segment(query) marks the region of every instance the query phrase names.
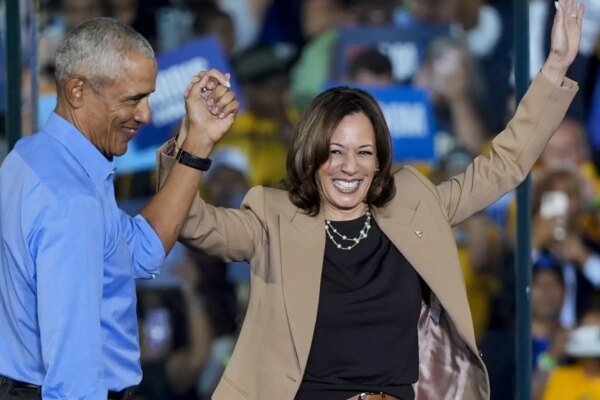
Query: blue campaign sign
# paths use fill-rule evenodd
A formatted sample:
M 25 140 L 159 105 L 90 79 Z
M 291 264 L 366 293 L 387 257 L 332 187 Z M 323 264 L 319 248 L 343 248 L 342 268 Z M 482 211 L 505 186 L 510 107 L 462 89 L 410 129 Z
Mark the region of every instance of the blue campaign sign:
M 422 61 L 427 46 L 431 39 L 448 35 L 448 28 L 444 26 L 435 26 L 402 28 L 395 26 L 373 26 L 369 27 L 346 28 L 342 29 L 336 44 L 334 62 L 334 79 L 341 80 L 345 78 L 350 64 L 356 55 L 366 48 L 376 48 L 382 53 L 388 56 L 391 62 L 395 79 L 400 82 L 408 81 L 417 70 Z
M 181 47 L 157 55 L 158 73 L 155 92 L 150 95 L 149 99 L 152 110 L 152 122 L 148 125 L 142 127 L 137 135 L 130 143 L 128 151 L 125 156 L 115 159 L 119 173 L 147 170 L 153 168 L 155 159 L 154 150 L 169 138 L 180 122 L 185 112 L 185 106 L 183 92 L 193 76 L 203 70 L 214 68 L 224 72 L 233 72 L 225 56 L 216 37 L 209 36 L 186 44 Z M 233 73 L 231 81 L 233 90 L 240 95 Z
M 369 87 L 345 83 L 341 84 L 357 87 L 367 91 L 377 100 L 382 110 L 388 126 L 392 140 L 394 161 L 402 163 L 412 161 L 433 162 L 435 157 L 434 146 L 434 139 L 436 127 L 431 105 L 425 91 L 407 86 L 377 87 Z M 329 83 L 327 87 L 337 86 L 341 83 Z

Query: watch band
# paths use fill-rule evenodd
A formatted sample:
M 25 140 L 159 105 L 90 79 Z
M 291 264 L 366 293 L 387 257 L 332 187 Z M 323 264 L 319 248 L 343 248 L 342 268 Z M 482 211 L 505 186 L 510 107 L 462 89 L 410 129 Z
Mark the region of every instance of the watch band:
M 211 159 L 207 158 L 203 158 L 197 157 L 187 152 L 180 148 L 176 156 L 176 160 L 180 163 L 193 168 L 203 171 L 207 171 L 212 163 Z

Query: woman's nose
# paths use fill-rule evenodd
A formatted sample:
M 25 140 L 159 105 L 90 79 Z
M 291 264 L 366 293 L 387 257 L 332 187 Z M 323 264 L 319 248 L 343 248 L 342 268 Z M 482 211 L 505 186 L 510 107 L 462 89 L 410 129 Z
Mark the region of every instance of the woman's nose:
M 358 164 L 356 158 L 354 154 L 347 154 L 343 156 L 342 165 L 342 171 L 350 175 L 351 175 L 357 172 L 357 168 Z

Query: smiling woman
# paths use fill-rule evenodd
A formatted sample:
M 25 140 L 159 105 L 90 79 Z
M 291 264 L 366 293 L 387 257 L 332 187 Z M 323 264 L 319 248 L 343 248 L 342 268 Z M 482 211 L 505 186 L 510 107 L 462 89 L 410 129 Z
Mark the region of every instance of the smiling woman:
M 321 202 L 327 219 L 343 220 L 357 218 L 365 213 L 366 205 L 365 200 L 377 168 L 377 159 L 375 153 L 375 136 L 373 127 L 368 118 L 362 113 L 345 116 L 333 132 L 330 142 L 330 158 L 319 168 L 317 181 L 322 198 Z
M 196 197 L 179 239 L 187 245 L 232 261 L 249 260 L 251 267 L 251 294 L 247 313 L 234 353 L 212 398 L 218 400 L 345 400 L 400 400 L 429 399 L 452 400 L 490 399 L 490 389 L 486 368 L 478 352 L 452 227 L 492 203 L 523 180 L 565 114 L 578 85 L 564 76 L 578 49 L 583 11 L 574 0 L 560 0 L 552 38 L 552 52 L 506 129 L 495 137 L 488 155 L 476 157 L 466 169 L 436 186 L 410 166 L 391 174 L 392 152 L 388 127 L 377 102 L 365 91 L 341 86 L 327 90 L 312 100 L 294 135 L 287 161 L 286 190 L 257 187 L 250 189 L 240 210 L 214 207 Z M 174 141 L 162 147 L 158 179 L 163 180 L 174 161 Z M 181 142 L 187 133 L 184 125 L 177 140 Z M 564 17 L 576 12 L 576 18 Z
M 312 215 L 317 215 L 323 206 L 326 211 L 326 217 L 330 219 L 352 219 L 365 213 L 365 204 L 380 206 L 388 202 L 396 194 L 391 173 L 392 156 L 390 135 L 384 116 L 375 99 L 368 93 L 362 90 L 348 87 L 339 87 L 327 90 L 313 100 L 300 123 L 290 149 L 287 162 L 288 175 L 284 185 L 290 191 L 290 200 L 300 208 L 308 211 Z

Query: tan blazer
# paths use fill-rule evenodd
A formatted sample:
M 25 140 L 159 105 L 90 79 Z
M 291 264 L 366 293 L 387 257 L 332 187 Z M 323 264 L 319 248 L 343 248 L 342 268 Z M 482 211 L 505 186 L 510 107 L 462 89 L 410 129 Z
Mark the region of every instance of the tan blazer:
M 419 328 L 419 349 L 420 377 L 415 387 L 417 399 L 489 399 L 489 384 L 486 369 L 476 347 L 470 312 L 455 242 L 451 227 L 490 204 L 523 180 L 564 115 L 577 90 L 577 84 L 567 79 L 560 88 L 539 75 L 534 81 L 515 116 L 504 131 L 496 137 L 489 157 L 478 156 L 465 172 L 437 186 L 411 167 L 405 167 L 395 175 L 397 194 L 389 204 L 372 212 L 381 229 L 412 265 L 432 291 L 423 302 Z M 235 350 L 213 397 L 218 400 L 293 400 L 301 383 L 310 349 L 316 319 L 326 236 L 324 216 L 309 217 L 291 203 L 285 191 L 256 187 L 249 191 L 240 210 L 217 208 L 204 203 L 199 197 L 195 200 L 181 235 L 181 241 L 187 245 L 230 260 L 248 260 L 251 265 L 251 294 L 248 311 Z M 167 143 L 160 151 L 159 175 L 163 181 L 172 163 L 173 143 Z

